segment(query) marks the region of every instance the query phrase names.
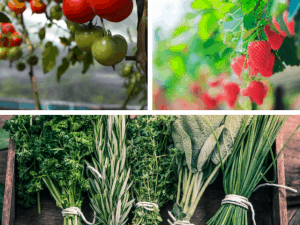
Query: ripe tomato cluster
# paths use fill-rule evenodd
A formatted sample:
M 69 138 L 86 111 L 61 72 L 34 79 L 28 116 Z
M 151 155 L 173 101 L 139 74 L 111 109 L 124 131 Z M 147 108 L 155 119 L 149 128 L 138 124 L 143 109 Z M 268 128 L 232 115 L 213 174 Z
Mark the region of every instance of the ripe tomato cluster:
M 63 5 L 62 7 L 63 13 L 68 20 L 77 23 L 85 23 L 93 19 L 97 15 L 100 17 L 112 22 L 120 22 L 124 20 L 132 13 L 133 7 L 133 0 L 101 0 L 103 1 L 95 0 L 63 0 Z
M 263 29 L 268 40 L 258 40 L 250 42 L 247 48 L 247 52 L 235 58 L 231 61 L 231 71 L 237 76 L 241 82 L 241 84 L 226 81 L 215 80 L 219 85 L 210 85 L 212 90 L 217 90 L 212 94 L 209 92 L 206 93 L 203 99 L 208 107 L 216 107 L 222 100 L 227 104 L 229 108 L 234 108 L 238 99 L 239 95 L 249 98 L 251 102 L 254 102 L 258 105 L 262 105 L 268 93 L 269 87 L 266 83 L 262 82 L 260 77 L 258 77 L 258 73 L 263 77 L 267 78 L 272 76 L 276 55 L 276 50 L 280 49 L 284 40 L 287 35 L 291 36 L 295 35 L 295 20 L 288 21 L 288 12 L 286 11 L 281 15 L 289 33 L 283 31 L 275 17 L 273 17 L 271 23 L 264 26 Z M 245 72 L 246 76 L 242 76 L 243 72 Z M 270 26 L 273 25 L 274 29 Z
M 20 47 L 19 47 L 22 43 L 23 42 L 22 35 L 18 32 L 14 28 L 13 24 L 9 23 L 1 23 L 0 43 L 0 59 L 10 59 L 14 60 L 18 59 L 22 57 L 23 53 Z
M 13 11 L 16 15 L 22 14 L 26 9 L 26 8 L 25 0 L 10 0 L 8 2 L 8 6 L 12 12 Z M 40 14 L 45 13 L 47 5 L 42 1 L 44 0 L 26 0 L 28 2 L 30 2 L 30 6 L 33 13 Z

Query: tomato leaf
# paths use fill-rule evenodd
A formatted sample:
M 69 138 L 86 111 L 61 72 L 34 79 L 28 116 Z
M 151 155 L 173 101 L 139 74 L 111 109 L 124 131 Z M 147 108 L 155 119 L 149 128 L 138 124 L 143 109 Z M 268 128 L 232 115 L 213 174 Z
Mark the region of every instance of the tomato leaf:
M 0 22 L 7 23 L 11 23 L 11 19 L 10 21 L 9 17 L 7 17 L 4 13 L 0 12 Z
M 70 64 L 68 59 L 65 57 L 62 59 L 62 64 L 58 67 L 57 72 L 57 82 L 59 82 L 61 77 L 66 71 L 69 67 L 69 63 Z
M 48 73 L 50 71 L 55 67 L 56 63 L 56 59 L 59 53 L 58 49 L 55 45 L 54 47 L 51 42 L 47 42 L 45 46 L 45 48 L 43 52 L 43 58 L 42 63 L 43 61 L 43 67 L 44 73 Z
M 71 45 L 71 41 L 68 39 L 64 37 L 59 37 L 62 44 L 66 47 L 66 46 L 70 46 Z
M 82 73 L 85 74 L 89 68 L 90 66 L 90 65 L 94 64 L 93 60 L 93 56 L 91 52 L 86 52 L 88 53 L 84 54 L 83 61 L 83 68 Z
M 257 0 L 242 0 L 241 3 L 241 7 L 243 12 L 246 14 L 250 13 L 255 7 L 257 3 Z

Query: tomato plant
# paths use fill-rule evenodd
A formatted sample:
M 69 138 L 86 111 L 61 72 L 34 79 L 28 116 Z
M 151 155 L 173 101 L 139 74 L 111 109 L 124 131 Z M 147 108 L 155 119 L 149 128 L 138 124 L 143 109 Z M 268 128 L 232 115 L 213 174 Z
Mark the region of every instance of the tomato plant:
M 299 44 L 300 28 L 300 17 L 299 6 L 292 0 L 288 4 L 275 0 L 243 0 L 239 1 L 195 0 L 191 2 L 191 12 L 187 13 L 182 21 L 167 38 L 161 38 L 162 34 L 158 28 L 155 32 L 157 47 L 153 60 L 155 74 L 154 87 L 164 94 L 157 95 L 160 104 L 154 103 L 155 109 L 164 108 L 176 109 L 175 102 L 179 99 L 183 99 L 188 104 L 197 106 L 201 109 L 272 109 L 274 105 L 274 88 L 270 78 L 289 67 L 300 66 L 300 49 Z M 199 87 L 199 91 L 195 92 L 193 87 L 196 83 Z
M 117 66 L 123 60 L 132 60 L 131 69 L 127 71 L 127 75 L 119 74 L 124 77 L 124 86 L 127 96 L 122 107 L 126 110 L 126 105 L 133 99 L 138 97 L 141 99 L 140 104 L 144 106 L 147 101 L 146 71 L 140 64 L 142 61 L 138 54 L 145 54 L 144 49 L 134 47 L 127 59 L 128 44 L 124 36 L 111 31 L 107 28 L 116 22 L 122 22 L 132 14 L 134 3 L 132 0 L 126 1 L 121 0 L 117 1 L 102 1 L 102 7 L 109 7 L 101 15 L 97 13 L 100 9 L 99 5 L 95 0 L 92 5 L 89 0 L 0 0 L 0 20 L 1 24 L 0 41 L 0 59 L 9 61 L 10 68 L 14 65 L 18 71 L 26 71 L 28 70 L 37 110 L 41 108 L 36 80 L 34 73 L 36 68 L 41 66 L 44 74 L 48 74 L 53 70 L 57 82 L 60 82 L 61 78 L 66 71 L 77 63 L 83 65 L 81 72 L 84 75 L 94 63 L 94 59 L 104 65 L 111 66 L 118 69 L 123 68 L 123 63 Z M 38 21 L 32 21 L 37 25 L 28 26 L 26 19 L 32 16 L 39 16 L 33 14 L 43 14 L 46 18 L 46 22 Z M 110 49 L 105 46 L 101 51 L 99 46 L 93 48 L 95 43 L 101 43 L 102 38 L 110 40 Z M 51 31 L 53 27 L 57 30 L 56 36 L 64 48 L 58 49 L 56 40 L 51 40 Z M 139 12 L 146 10 L 147 0 L 137 0 Z M 128 34 L 131 49 L 134 43 L 131 39 L 131 30 Z M 146 17 L 142 19 L 140 13 L 138 21 L 143 21 L 143 24 L 147 23 Z M 146 44 L 146 40 L 140 38 L 137 42 Z M 58 63 L 57 63 L 59 54 L 65 54 Z M 32 38 L 32 34 L 38 36 L 38 42 Z M 32 14 L 28 15 L 26 10 L 31 10 Z M 143 59 L 143 63 L 146 64 L 146 59 Z M 42 54 L 39 53 L 38 49 L 41 49 Z M 101 68 L 98 64 L 94 66 Z M 48 37 L 48 30 L 50 34 Z

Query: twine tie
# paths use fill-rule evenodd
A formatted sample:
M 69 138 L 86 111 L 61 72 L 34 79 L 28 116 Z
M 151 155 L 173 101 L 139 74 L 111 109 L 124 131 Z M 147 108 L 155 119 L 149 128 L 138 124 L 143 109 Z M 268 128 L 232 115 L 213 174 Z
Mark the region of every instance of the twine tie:
M 158 209 L 159 212 L 159 206 L 157 204 L 149 202 L 138 202 L 136 205 L 137 207 L 141 207 L 145 208 L 145 209 L 150 211 L 154 211 L 154 207 Z
M 174 222 L 171 222 L 169 219 L 167 220 L 169 224 L 174 225 L 195 225 L 193 224 L 188 221 L 186 221 L 176 220 L 175 216 L 169 211 L 168 212 L 169 216 L 171 217 Z

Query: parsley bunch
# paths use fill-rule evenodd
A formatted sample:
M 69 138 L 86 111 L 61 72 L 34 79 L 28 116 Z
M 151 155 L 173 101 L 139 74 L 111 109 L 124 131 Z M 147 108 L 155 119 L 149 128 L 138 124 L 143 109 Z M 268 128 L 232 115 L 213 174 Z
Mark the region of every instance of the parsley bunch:
M 177 180 L 172 171 L 172 163 L 176 153 L 176 149 L 173 146 L 173 142 L 171 134 L 171 125 L 176 118 L 172 116 L 147 116 L 149 115 L 137 117 L 128 123 L 128 133 L 127 148 L 130 165 L 132 169 L 131 178 L 133 182 L 133 191 L 138 203 L 139 202 L 148 202 L 157 204 L 160 207 L 166 202 L 170 200 L 175 200 L 176 194 L 176 186 L 174 186 Z M 158 224 L 163 221 L 156 206 L 153 211 L 145 209 L 144 207 L 137 207 L 134 211 L 133 225 L 139 224 L 150 225 Z
M 6 122 L 5 129 L 10 130 L 16 144 L 16 151 L 18 166 L 18 179 L 17 183 L 18 197 L 21 201 L 21 204 L 28 207 L 35 204 L 34 194 L 47 187 L 55 200 L 58 207 L 64 209 L 70 207 L 76 207 L 80 208 L 82 203 L 82 192 L 89 190 L 89 184 L 83 175 L 86 157 L 92 152 L 93 141 L 92 136 L 92 125 L 88 116 L 72 116 L 68 115 L 58 116 L 46 116 L 38 116 L 32 121 L 30 116 L 14 116 L 11 120 Z M 64 224 L 76 224 L 81 224 L 77 216 L 69 215 L 65 217 Z

